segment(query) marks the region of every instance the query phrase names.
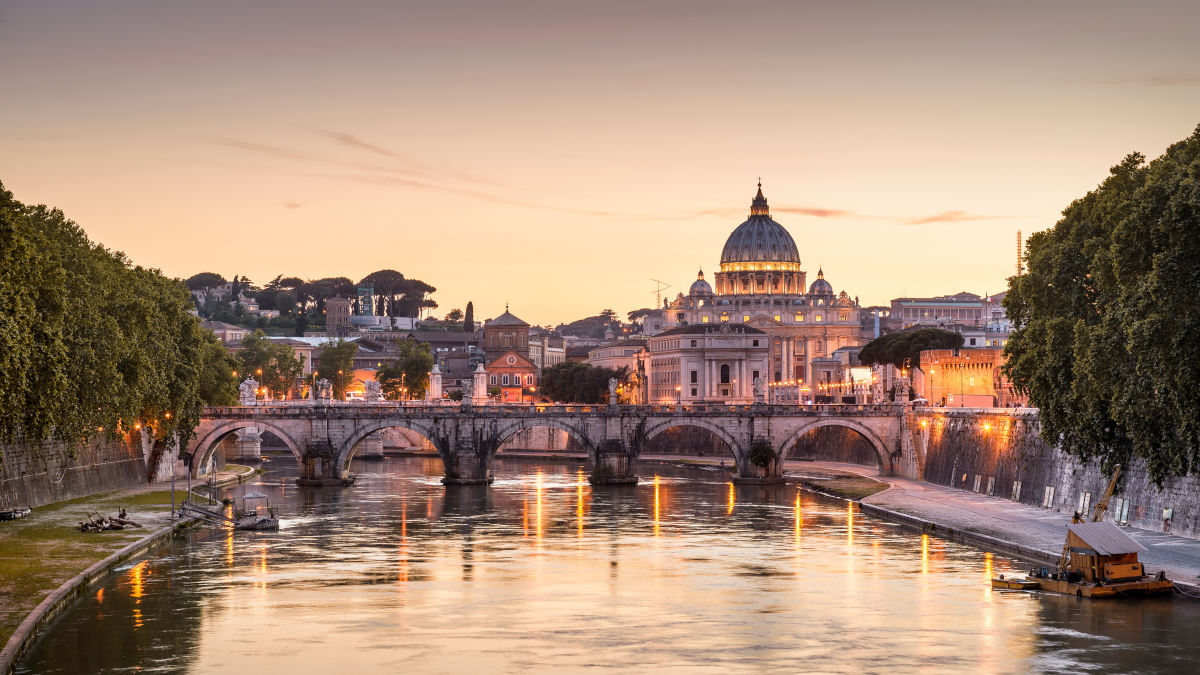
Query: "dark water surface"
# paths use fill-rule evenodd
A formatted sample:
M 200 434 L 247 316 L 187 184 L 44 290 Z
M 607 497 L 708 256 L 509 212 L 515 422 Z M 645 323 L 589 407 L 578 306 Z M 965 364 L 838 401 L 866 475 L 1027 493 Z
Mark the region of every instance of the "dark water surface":
M 787 487 L 733 487 L 718 471 L 643 465 L 638 487 L 592 489 L 580 464 L 497 459 L 492 487 L 442 487 L 440 461 L 410 458 L 354 465 L 361 480 L 349 489 L 305 489 L 290 484 L 295 469 L 284 459 L 269 462 L 259 488 L 279 505 L 285 522 L 278 533 L 202 531 L 121 572 L 73 605 L 18 665 L 17 673 L 270 673 L 344 675 L 352 673 L 612 670 L 668 672 L 1200 672 L 1200 603 L 1176 600 L 1092 601 L 1060 596 L 990 590 L 991 574 L 1025 567 L 1008 559 L 918 534 L 861 514 L 852 506 Z

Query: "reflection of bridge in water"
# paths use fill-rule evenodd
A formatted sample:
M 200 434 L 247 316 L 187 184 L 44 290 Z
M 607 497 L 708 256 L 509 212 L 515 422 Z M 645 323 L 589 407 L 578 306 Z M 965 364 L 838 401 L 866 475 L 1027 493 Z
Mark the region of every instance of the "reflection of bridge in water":
M 427 439 L 442 460 L 447 484 L 474 484 L 491 482 L 490 465 L 501 445 L 523 430 L 545 427 L 562 430 L 587 452 L 593 483 L 631 483 L 637 480 L 633 466 L 649 441 L 668 430 L 683 427 L 703 428 L 722 440 L 729 449 L 737 469 L 735 480 L 750 482 L 781 482 L 782 465 L 805 434 L 829 426 L 847 428 L 862 436 L 875 450 L 882 470 L 887 474 L 919 478 L 921 459 L 913 441 L 912 413 L 900 405 L 735 405 L 629 406 L 579 405 L 451 407 L 386 404 L 266 405 L 206 408 L 190 449 L 190 464 L 195 475 L 207 472 L 217 448 L 227 447 L 233 457 L 236 443 L 257 442 L 259 432 L 275 435 L 291 450 L 301 468 L 301 483 L 339 484 L 348 478 L 348 466 L 363 444 L 388 429 L 406 429 Z M 751 462 L 751 449 L 766 446 L 771 454 L 757 452 L 761 466 Z

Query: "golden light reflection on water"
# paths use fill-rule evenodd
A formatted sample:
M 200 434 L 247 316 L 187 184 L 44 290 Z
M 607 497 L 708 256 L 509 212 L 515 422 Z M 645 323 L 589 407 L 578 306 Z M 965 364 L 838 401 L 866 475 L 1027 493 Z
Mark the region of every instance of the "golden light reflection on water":
M 727 515 L 732 515 L 734 511 L 736 502 L 735 485 L 731 480 L 728 485 L 728 506 Z
M 133 629 L 139 629 L 144 625 L 142 612 L 140 608 L 141 600 L 145 596 L 144 585 L 144 575 L 147 574 L 148 561 L 143 561 L 130 569 L 130 596 L 134 601 L 134 607 L 132 611 Z
M 265 542 L 259 545 L 259 555 L 255 570 L 258 577 L 256 584 L 261 594 L 265 594 L 267 586 L 268 569 L 267 558 L 267 546 Z
M 536 511 L 535 532 L 537 541 L 540 547 L 544 534 L 543 505 L 544 494 L 543 473 L 539 467 L 536 476 Z
M 854 541 L 854 511 L 855 503 L 852 501 L 847 502 L 847 544 L 852 546 Z
M 803 515 L 803 511 L 800 492 L 797 492 L 795 504 L 795 511 L 794 534 L 797 544 L 799 544 L 804 520 Z
M 582 540 L 584 533 L 584 474 L 582 468 L 577 471 L 576 479 L 576 509 L 577 537 Z
M 929 571 L 929 534 L 922 534 L 921 539 L 921 571 L 922 575 L 928 575 Z
M 407 504 L 406 499 L 402 498 L 401 503 L 401 539 L 398 551 L 398 562 L 397 579 L 399 583 L 399 588 L 402 593 L 406 591 L 406 583 L 409 578 L 408 545 L 407 526 Z
M 660 535 L 660 477 L 656 474 L 654 478 L 653 513 L 653 530 L 656 537 Z

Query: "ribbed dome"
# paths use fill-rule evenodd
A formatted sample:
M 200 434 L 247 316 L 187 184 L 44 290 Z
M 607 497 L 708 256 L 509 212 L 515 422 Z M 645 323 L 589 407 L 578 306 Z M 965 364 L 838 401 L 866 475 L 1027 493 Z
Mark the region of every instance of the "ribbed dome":
M 689 295 L 693 296 L 704 295 L 712 295 L 713 291 L 710 285 L 704 279 L 702 270 L 700 270 L 696 281 L 691 286 L 689 290 Z
M 737 227 L 728 238 L 722 252 L 721 263 L 768 262 L 800 263 L 800 258 L 794 241 L 788 232 L 778 223 L 770 218 L 767 203 L 759 184 L 758 192 L 752 203 L 750 218 Z
M 809 295 L 833 295 L 833 289 L 831 284 L 823 278 L 823 270 L 819 269 L 818 272 L 818 277 L 811 285 L 809 291 Z

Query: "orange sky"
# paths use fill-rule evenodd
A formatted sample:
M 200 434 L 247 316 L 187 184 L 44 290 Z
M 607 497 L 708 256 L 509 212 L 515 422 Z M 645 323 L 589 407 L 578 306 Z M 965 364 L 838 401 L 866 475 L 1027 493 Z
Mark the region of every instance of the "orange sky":
M 497 2 L 371 3 L 144 2 L 25 2 L 0 4 L 0 179 L 20 200 L 58 205 L 97 241 L 181 278 L 202 271 L 248 275 L 259 284 L 277 275 L 358 277 L 390 267 L 438 287 L 439 314 L 473 299 L 479 319 L 497 315 L 508 300 L 519 317 L 541 324 L 572 320 L 611 307 L 621 313 L 653 303 L 654 277 L 686 290 L 699 266 L 714 272 L 726 235 L 746 217 L 758 175 L 777 219 L 793 234 L 810 277 L 821 265 L 835 287 L 874 305 L 899 295 L 1001 291 L 1014 266 L 1016 230 L 1043 230 L 1129 151 L 1155 156 L 1200 124 L 1200 4 L 1194 2 L 916 3 Z

